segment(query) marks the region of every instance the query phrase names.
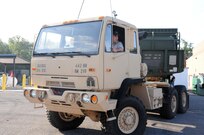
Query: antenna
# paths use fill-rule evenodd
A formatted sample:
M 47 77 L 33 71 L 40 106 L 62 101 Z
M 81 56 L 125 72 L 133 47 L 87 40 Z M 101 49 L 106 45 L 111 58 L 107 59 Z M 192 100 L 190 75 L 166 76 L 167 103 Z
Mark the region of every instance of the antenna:
M 110 0 L 110 5 L 111 15 L 112 17 L 112 1 Z
M 113 15 L 115 19 L 117 15 L 115 10 L 112 10 L 112 1 L 110 0 L 110 5 L 111 15 L 113 18 Z
M 78 20 L 80 16 L 81 11 L 83 7 L 84 1 L 86 0 L 83 0 L 81 6 L 77 19 Z

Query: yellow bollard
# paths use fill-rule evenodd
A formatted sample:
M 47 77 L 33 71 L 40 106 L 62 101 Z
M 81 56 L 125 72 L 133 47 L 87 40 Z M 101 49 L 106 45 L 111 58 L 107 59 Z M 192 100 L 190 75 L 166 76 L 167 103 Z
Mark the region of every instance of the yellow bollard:
M 29 85 L 32 86 L 33 85 L 31 76 L 29 80 Z
M 6 74 L 3 74 L 2 77 L 2 90 L 6 90 L 6 81 L 7 79 Z
M 25 88 L 26 86 L 26 74 L 23 74 L 22 79 L 22 87 Z
M 31 86 L 35 88 L 39 88 L 38 87 L 37 85 L 33 83 L 31 76 L 29 80 L 31 81 L 29 82 L 30 86 Z

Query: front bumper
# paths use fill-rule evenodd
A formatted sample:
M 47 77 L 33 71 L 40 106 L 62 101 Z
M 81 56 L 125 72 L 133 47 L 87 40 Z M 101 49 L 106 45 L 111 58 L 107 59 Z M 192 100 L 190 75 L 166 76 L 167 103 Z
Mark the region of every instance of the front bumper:
M 108 110 L 112 110 L 116 108 L 117 100 L 113 99 L 109 99 L 109 93 L 107 92 L 101 92 L 73 91 L 67 90 L 61 95 L 63 96 L 55 95 L 54 95 L 51 89 L 44 89 L 31 87 L 27 87 L 24 91 L 24 96 L 32 103 L 37 103 L 44 104 L 48 110 L 53 111 L 60 112 L 64 112 L 72 114 L 83 115 L 84 115 L 83 110 L 99 111 L 103 112 L 107 112 Z M 85 94 L 89 96 L 87 97 L 90 97 L 94 95 L 98 98 L 97 101 L 97 103 L 88 102 L 84 102 L 84 100 L 82 100 L 82 95 Z

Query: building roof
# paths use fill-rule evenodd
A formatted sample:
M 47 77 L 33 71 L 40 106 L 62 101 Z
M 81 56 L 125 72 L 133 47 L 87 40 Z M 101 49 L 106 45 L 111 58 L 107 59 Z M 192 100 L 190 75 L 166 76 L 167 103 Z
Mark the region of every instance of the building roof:
M 0 58 L 0 63 L 5 64 L 13 64 L 13 58 Z M 29 64 L 31 63 L 21 58 L 17 57 L 15 59 L 15 64 Z

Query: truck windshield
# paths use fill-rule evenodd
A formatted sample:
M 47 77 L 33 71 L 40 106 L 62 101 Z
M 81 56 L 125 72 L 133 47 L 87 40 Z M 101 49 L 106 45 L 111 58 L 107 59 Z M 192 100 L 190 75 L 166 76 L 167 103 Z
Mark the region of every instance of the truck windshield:
M 100 21 L 96 21 L 94 22 L 87 22 L 71 24 L 42 28 L 39 34 L 34 50 L 33 55 L 38 55 L 42 56 L 43 54 L 50 55 L 79 55 L 91 55 L 98 54 L 99 46 L 99 38 L 101 27 L 102 22 Z

